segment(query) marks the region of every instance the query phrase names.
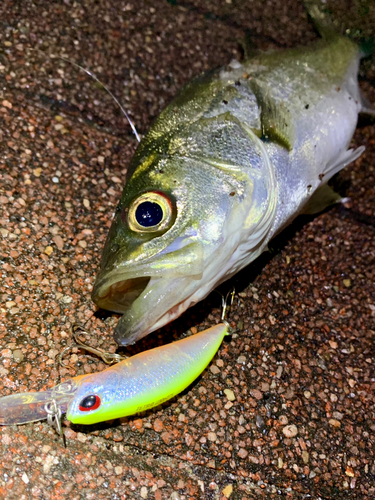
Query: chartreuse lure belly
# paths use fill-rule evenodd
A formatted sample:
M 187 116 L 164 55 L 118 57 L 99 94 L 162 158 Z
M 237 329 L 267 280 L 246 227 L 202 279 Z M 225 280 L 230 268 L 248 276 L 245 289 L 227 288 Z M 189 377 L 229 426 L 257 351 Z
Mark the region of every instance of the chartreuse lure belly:
M 185 389 L 200 375 L 210 362 L 219 348 L 228 328 L 225 323 L 221 323 L 197 334 L 164 346 L 142 352 L 98 373 L 78 376 L 43 392 L 17 394 L 0 398 L 0 425 L 21 424 L 46 419 L 53 409 L 53 415 L 65 413 L 68 420 L 76 424 L 90 424 L 131 415 L 150 409 L 170 399 Z

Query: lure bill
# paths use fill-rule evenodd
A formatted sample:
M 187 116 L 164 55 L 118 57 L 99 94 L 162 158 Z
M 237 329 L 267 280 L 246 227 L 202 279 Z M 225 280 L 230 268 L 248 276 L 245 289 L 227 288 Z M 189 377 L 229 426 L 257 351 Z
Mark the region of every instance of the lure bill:
M 47 419 L 53 408 L 55 414 L 65 413 L 68 420 L 75 424 L 91 424 L 132 415 L 153 408 L 170 399 L 185 389 L 203 372 L 218 350 L 224 337 L 228 332 L 227 323 L 221 323 L 195 335 L 161 347 L 142 352 L 98 373 L 77 376 L 44 392 L 16 394 L 0 398 L 0 425 L 20 424 Z
M 251 262 L 267 249 L 268 242 L 300 213 L 315 213 L 341 198 L 326 185 L 331 177 L 360 156 L 364 148 L 350 149 L 349 145 L 357 124 L 358 113 L 367 109 L 361 98 L 357 76 L 361 49 L 347 37 L 333 36 L 309 47 L 264 53 L 252 53 L 243 62 L 233 61 L 227 66 L 207 73 L 190 82 L 160 115 L 139 145 L 129 167 L 127 181 L 107 239 L 92 296 L 97 306 L 123 314 L 115 330 L 115 341 L 121 345 L 131 344 L 176 318 L 189 307 L 206 297 L 212 290 Z

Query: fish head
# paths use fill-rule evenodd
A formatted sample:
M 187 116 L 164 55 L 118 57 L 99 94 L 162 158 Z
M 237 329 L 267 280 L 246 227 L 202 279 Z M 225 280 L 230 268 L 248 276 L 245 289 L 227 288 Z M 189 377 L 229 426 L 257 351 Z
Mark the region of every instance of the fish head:
M 104 249 L 100 270 L 93 291 L 93 299 L 99 307 L 123 314 L 116 329 L 115 338 L 120 345 L 133 343 L 160 326 L 172 320 L 181 313 L 182 304 L 200 287 L 210 254 L 223 242 L 222 228 L 231 202 L 229 187 L 223 188 L 218 179 L 203 175 L 199 184 L 191 177 L 192 164 L 182 159 L 159 160 L 146 172 L 129 180 L 115 215 Z
M 244 173 L 242 167 L 238 168 L 227 162 L 205 157 L 191 152 L 191 142 L 188 135 L 182 139 L 177 136 L 164 147 L 154 147 L 152 154 L 149 147 L 143 148 L 134 158 L 136 165 L 132 167 L 105 244 L 100 269 L 94 286 L 92 298 L 99 307 L 123 314 L 116 327 L 114 336 L 117 343 L 124 346 L 133 343 L 176 318 L 186 309 L 206 296 L 222 278 L 229 260 L 238 246 L 241 238 L 245 237 L 243 227 L 249 232 L 251 228 L 249 221 L 259 219 L 252 209 L 264 205 L 262 197 L 267 196 L 257 194 L 258 202 L 254 204 L 252 195 L 259 191 L 250 176 Z

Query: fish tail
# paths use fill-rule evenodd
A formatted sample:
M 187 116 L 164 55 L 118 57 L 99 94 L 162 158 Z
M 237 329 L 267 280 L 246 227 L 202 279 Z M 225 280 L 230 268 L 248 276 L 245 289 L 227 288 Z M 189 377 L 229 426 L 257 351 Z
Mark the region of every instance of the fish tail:
M 358 16 L 363 22 L 363 26 L 354 28 L 349 28 L 346 20 L 335 16 L 329 7 L 328 3 L 324 3 L 320 0 L 305 0 L 304 3 L 305 8 L 316 29 L 322 38 L 329 40 L 341 35 L 349 38 L 359 46 L 361 57 L 373 56 L 375 53 L 375 40 L 373 35 L 368 33 L 366 26 L 368 23 L 368 18 L 372 16 L 370 11 L 374 10 L 375 15 L 375 4 L 371 5 L 371 0 L 364 0 L 361 5 L 361 11 L 358 6 Z
M 363 20 L 363 27 L 359 28 L 348 28 L 348 23 L 343 19 L 339 19 L 334 16 L 327 3 L 324 3 L 320 0 L 304 0 L 304 5 L 316 29 L 322 38 L 329 41 L 342 36 L 348 38 L 357 45 L 360 58 L 375 57 L 375 39 L 371 32 L 371 28 L 367 27 L 368 23 L 368 18 L 375 15 L 375 3 L 371 0 L 363 0 L 361 3 L 361 10 L 358 6 L 357 14 L 359 19 Z M 375 118 L 375 108 L 360 91 L 361 109 L 361 113 Z
M 364 38 L 359 45 L 362 55 L 363 59 L 364 58 L 375 55 L 375 38 L 367 37 L 369 38 Z
M 327 5 L 315 0 L 304 0 L 304 5 L 309 17 L 320 36 L 324 39 L 331 39 L 337 36 L 340 30 L 338 30 L 333 21 L 332 12 L 328 9 Z

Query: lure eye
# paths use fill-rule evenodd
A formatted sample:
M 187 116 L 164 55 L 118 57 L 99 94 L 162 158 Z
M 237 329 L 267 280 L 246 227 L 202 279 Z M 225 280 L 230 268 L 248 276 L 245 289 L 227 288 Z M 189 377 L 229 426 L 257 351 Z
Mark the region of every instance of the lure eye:
M 101 401 L 99 397 L 96 395 L 90 395 L 86 397 L 80 402 L 79 406 L 79 410 L 84 412 L 91 411 L 97 409 L 101 405 Z
M 158 192 L 148 192 L 143 194 L 133 201 L 127 212 L 127 221 L 130 229 L 136 232 L 160 232 L 166 229 L 170 226 L 172 219 L 172 204 L 170 199 L 165 194 Z

